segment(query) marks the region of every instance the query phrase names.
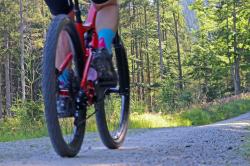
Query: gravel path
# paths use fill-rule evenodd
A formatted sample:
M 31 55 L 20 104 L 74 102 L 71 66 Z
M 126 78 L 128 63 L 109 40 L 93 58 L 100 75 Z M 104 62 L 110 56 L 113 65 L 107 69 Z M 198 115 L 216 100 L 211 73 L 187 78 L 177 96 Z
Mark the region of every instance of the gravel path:
M 186 165 L 184 166 L 193 165 L 227 165 L 239 165 L 241 166 L 250 165 L 248 161 L 244 159 L 240 153 L 240 145 L 245 142 L 246 136 L 250 133 L 247 129 L 250 125 L 250 113 L 248 113 L 238 117 L 211 125 L 192 127 L 166 128 L 158 129 L 147 129 L 131 130 L 128 135 L 124 145 L 120 150 L 109 150 L 104 147 L 96 133 L 88 133 L 84 141 L 81 151 L 77 157 L 73 158 L 61 158 L 57 156 L 51 146 L 48 138 L 44 138 L 25 141 L 21 141 L 4 143 L 0 143 L 0 166 L 57 166 L 71 166 L 94 165 L 148 165 L 152 166 L 159 165 Z

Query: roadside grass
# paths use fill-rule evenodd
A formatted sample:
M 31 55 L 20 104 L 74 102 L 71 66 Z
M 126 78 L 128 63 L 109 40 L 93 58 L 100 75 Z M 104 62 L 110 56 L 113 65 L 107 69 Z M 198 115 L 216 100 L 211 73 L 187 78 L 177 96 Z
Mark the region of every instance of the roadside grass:
M 41 137 L 46 136 L 48 135 L 47 130 L 47 129 L 44 124 L 26 124 L 24 127 L 24 125 L 20 123 L 20 119 L 14 118 L 9 118 L 0 122 L 0 142 L 12 141 L 25 139 L 29 139 Z
M 243 114 L 250 111 L 250 99 L 241 99 L 233 101 L 232 101 L 228 103 L 217 105 L 213 105 L 205 108 L 199 107 L 201 108 L 194 108 L 190 110 L 181 112 L 179 115 L 182 119 L 185 119 L 190 121 L 192 125 L 203 125 L 208 124 L 227 119 Z
M 240 149 L 240 153 L 243 157 L 249 161 L 250 161 L 250 135 L 249 133 L 246 139 L 245 139 L 243 144 L 241 145 Z M 246 128 L 248 129 L 247 130 L 250 132 L 250 126 Z
M 157 128 L 170 127 L 185 126 L 189 126 L 191 125 L 191 121 L 186 119 L 182 119 L 179 115 L 170 115 L 147 113 L 140 114 L 136 113 L 132 113 L 130 117 L 130 123 L 129 127 L 132 129 L 137 128 Z
M 44 108 L 42 103 L 41 102 L 37 102 L 31 101 L 23 103 L 19 101 L 15 102 L 17 103 L 13 103 L 13 105 L 11 109 L 12 117 L 10 118 L 5 118 L 0 120 L 0 141 L 2 142 L 18 140 L 23 139 L 27 139 L 41 137 L 47 135 L 47 130 L 45 126 L 44 116 L 43 112 Z
M 135 112 L 131 114 L 130 123 L 130 128 L 151 128 L 170 127 L 185 126 L 189 126 L 204 125 L 213 123 L 240 115 L 250 111 L 250 99 L 240 99 L 238 100 L 232 101 L 228 103 L 213 105 L 207 107 L 201 108 L 203 107 L 198 107 L 192 108 L 188 110 L 182 110 L 176 113 L 170 114 L 162 114 L 142 113 L 140 114 Z
M 135 111 L 131 107 L 131 112 L 130 119 L 129 128 L 133 129 L 136 128 L 151 128 L 174 127 L 182 126 L 203 125 L 208 124 L 223 120 L 234 117 L 247 112 L 250 111 L 250 98 L 249 96 L 243 99 L 239 99 L 226 103 L 222 103 L 206 106 L 195 106 L 187 110 L 181 110 L 175 113 L 168 114 L 158 113 L 143 113 L 143 111 Z M 0 142 L 11 141 L 23 139 L 27 139 L 40 137 L 48 135 L 44 119 L 37 115 L 38 120 L 35 119 L 28 121 L 31 112 L 33 117 L 34 116 L 33 112 L 38 110 L 36 109 L 43 110 L 42 106 L 38 108 L 36 105 L 34 107 L 34 103 L 27 106 L 23 106 L 20 108 L 18 108 L 19 114 L 21 113 L 24 117 L 21 118 L 17 116 L 0 121 Z M 97 130 L 94 116 L 87 121 L 87 132 L 92 132 Z M 249 150 L 250 148 L 250 142 L 249 144 Z

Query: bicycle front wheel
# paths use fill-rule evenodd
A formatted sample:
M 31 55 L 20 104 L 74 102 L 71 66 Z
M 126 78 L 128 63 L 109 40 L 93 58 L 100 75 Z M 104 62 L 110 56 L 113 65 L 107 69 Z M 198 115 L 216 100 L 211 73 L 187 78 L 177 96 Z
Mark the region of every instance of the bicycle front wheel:
M 128 127 L 129 113 L 130 95 L 129 74 L 127 58 L 126 52 L 123 44 L 121 40 L 117 34 L 114 40 L 115 57 L 114 55 L 113 59 L 114 64 L 118 75 L 118 83 L 117 87 L 111 88 L 103 92 L 102 90 L 99 92 L 97 91 L 97 101 L 95 104 L 96 114 L 96 119 L 99 132 L 102 141 L 107 147 L 111 149 L 115 149 L 120 147 L 124 141 L 127 131 Z M 98 94 L 98 93 L 102 93 L 104 94 Z
M 48 131 L 52 144 L 55 150 L 60 156 L 65 157 L 74 157 L 79 151 L 81 147 L 83 141 L 85 130 L 85 122 L 86 110 L 80 110 L 76 115 L 76 109 L 75 100 L 77 88 L 79 89 L 79 83 L 81 79 L 83 68 L 83 64 L 81 56 L 83 55 L 83 52 L 80 43 L 79 37 L 73 22 L 65 15 L 58 15 L 53 19 L 48 31 L 44 49 L 43 62 L 43 72 L 42 87 L 44 99 L 45 110 L 45 114 Z M 59 115 L 59 108 L 58 102 L 60 98 L 58 77 L 65 71 L 58 73 L 58 66 L 62 65 L 64 62 L 67 54 L 65 50 L 69 51 L 73 57 L 73 58 L 67 65 L 66 69 L 71 71 L 72 75 L 71 83 L 68 89 L 68 93 L 67 99 L 68 107 L 65 107 L 65 112 L 70 113 L 70 115 L 64 116 Z M 65 47 L 69 49 L 63 48 Z

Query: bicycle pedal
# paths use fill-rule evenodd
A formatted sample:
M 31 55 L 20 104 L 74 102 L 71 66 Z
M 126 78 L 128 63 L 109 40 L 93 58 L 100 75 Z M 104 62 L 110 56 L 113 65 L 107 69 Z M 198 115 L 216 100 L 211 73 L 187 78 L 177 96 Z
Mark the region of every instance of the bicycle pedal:
M 59 118 L 65 118 L 74 117 L 74 113 L 68 112 L 63 112 L 61 113 L 57 112 L 58 119 Z
M 116 87 L 117 86 L 117 82 L 115 81 L 99 81 L 95 83 L 100 87 L 105 88 L 109 88 Z

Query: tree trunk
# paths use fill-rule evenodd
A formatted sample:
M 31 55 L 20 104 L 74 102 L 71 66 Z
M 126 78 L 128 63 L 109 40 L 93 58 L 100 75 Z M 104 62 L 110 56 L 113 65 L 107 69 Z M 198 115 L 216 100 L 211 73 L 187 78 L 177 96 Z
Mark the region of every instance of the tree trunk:
M 21 68 L 21 80 L 22 96 L 22 101 L 24 102 L 26 98 L 26 94 L 25 87 L 26 86 L 25 81 L 25 73 L 24 62 L 25 64 L 24 59 L 24 31 L 23 14 L 23 5 L 22 0 L 19 1 L 20 11 L 20 19 L 21 23 L 20 28 L 20 36 L 21 42 L 20 40 L 21 54 L 20 60 Z
M 140 99 L 140 67 L 139 56 L 139 52 L 138 45 L 137 34 L 135 37 L 135 47 L 136 61 L 136 72 L 137 70 L 136 77 L 137 78 L 136 81 L 137 92 L 138 98 L 138 102 Z
M 140 58 L 140 65 L 141 71 L 140 69 L 141 84 L 141 100 L 144 101 L 145 101 L 145 94 L 144 89 L 145 91 L 144 86 L 144 59 L 142 53 L 143 55 L 142 48 L 142 42 L 140 42 L 140 54 L 139 52 Z
M 145 52 L 146 56 L 146 64 L 147 80 L 147 104 L 148 108 L 147 108 L 150 113 L 152 110 L 152 102 L 151 89 L 150 87 L 151 83 L 150 68 L 150 64 L 148 50 L 148 31 L 147 26 L 148 28 L 147 18 L 148 20 L 147 15 L 147 7 L 145 4 L 144 9 L 144 19 L 145 23 L 144 21 L 146 32 L 146 54 Z
M 133 35 L 134 39 L 135 51 L 136 63 L 135 61 L 136 67 L 135 66 L 136 74 L 136 86 L 137 100 L 140 101 L 140 93 L 141 95 L 140 90 L 140 69 L 139 54 L 139 42 L 137 33 L 134 33 Z M 135 4 L 134 3 L 133 1 L 133 18 L 138 19 L 137 14 L 137 9 Z M 136 32 L 137 28 L 137 25 L 135 24 L 133 28 L 133 30 L 134 28 Z
M 1 119 L 2 119 L 3 114 L 3 110 L 2 97 L 2 74 L 0 70 L 0 120 Z M 1 70 L 1 68 L 2 67 L 0 63 L 0 68 Z
M 145 97 L 144 94 L 145 96 L 144 89 L 145 91 L 144 86 L 144 65 L 143 50 L 143 42 L 140 36 L 139 45 L 139 51 L 140 67 L 140 81 L 141 79 L 140 88 L 140 97 L 141 101 L 145 102 L 143 101 L 145 101 Z M 141 10 L 138 10 L 138 14 L 137 14 L 139 17 L 139 27 L 142 27 L 143 26 L 142 21 L 142 15 L 140 11 Z
M 129 27 L 129 31 L 131 32 L 130 49 L 130 53 L 133 57 L 134 53 L 134 46 L 133 35 L 132 31 L 133 27 L 133 24 L 131 23 Z M 135 84 L 135 69 L 134 60 L 132 57 L 131 61 L 132 67 L 132 72 L 131 70 L 132 76 L 132 86 L 136 85 Z M 129 21 L 132 22 L 131 8 L 131 1 L 129 4 Z M 132 8 L 133 10 L 133 5 Z M 134 92 L 133 90 L 132 92 Z
M 234 38 L 233 46 L 234 48 L 234 85 L 235 95 L 241 94 L 239 93 L 241 92 L 240 85 L 240 70 L 239 66 L 240 60 L 240 56 L 237 51 L 237 34 L 236 23 L 237 19 L 236 12 L 236 1 L 234 1 L 233 10 L 233 22 Z
M 179 81 L 178 85 L 179 83 L 179 89 L 181 89 L 182 91 L 183 87 L 183 81 L 182 70 L 181 57 L 180 50 L 179 41 L 178 26 L 178 18 L 177 20 L 176 15 L 174 11 L 173 14 L 173 15 L 175 27 L 175 37 L 177 49 L 178 61 L 178 69 L 179 75 L 178 77 Z
M 228 84 L 227 85 L 227 86 L 231 86 L 234 79 L 234 65 L 232 64 L 230 51 L 230 47 L 231 47 L 229 43 L 230 43 L 229 35 L 230 33 L 229 28 L 229 24 L 228 9 L 228 4 L 227 7 L 227 17 L 226 21 L 227 37 L 227 57 L 229 61 L 230 67 L 230 78 L 231 78 Z
M 162 39 L 161 30 L 161 26 L 160 21 L 161 23 L 160 11 L 160 7 L 159 9 L 160 4 L 160 0 L 156 0 L 157 10 L 157 23 L 158 39 L 158 43 L 160 44 L 158 44 L 160 55 L 160 78 L 162 81 L 163 73 L 163 58 L 162 43 Z
M 10 80 L 10 59 L 8 51 L 5 56 L 5 93 L 6 101 L 5 99 L 6 105 L 6 112 L 7 116 L 10 116 L 11 115 L 10 111 L 11 105 L 11 97 Z M 7 51 L 9 48 L 9 38 L 7 33 L 5 33 L 4 36 L 5 47 Z

